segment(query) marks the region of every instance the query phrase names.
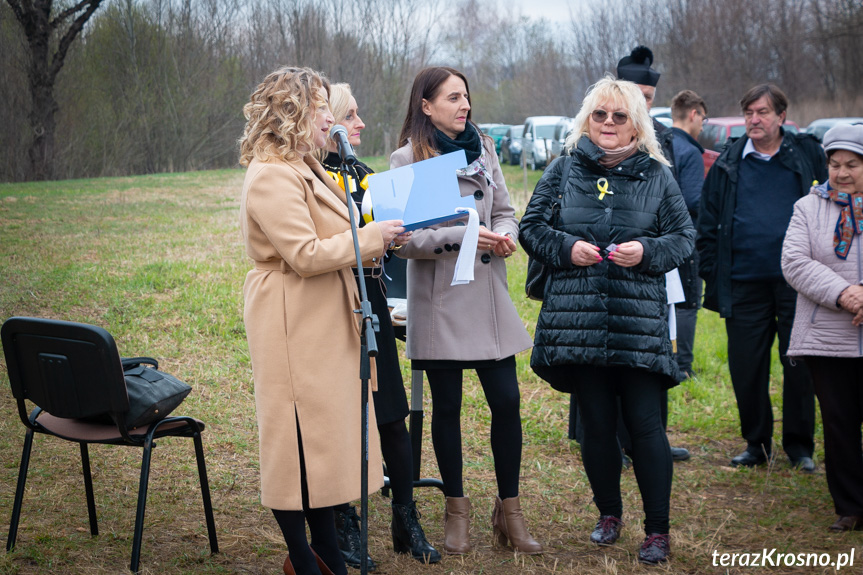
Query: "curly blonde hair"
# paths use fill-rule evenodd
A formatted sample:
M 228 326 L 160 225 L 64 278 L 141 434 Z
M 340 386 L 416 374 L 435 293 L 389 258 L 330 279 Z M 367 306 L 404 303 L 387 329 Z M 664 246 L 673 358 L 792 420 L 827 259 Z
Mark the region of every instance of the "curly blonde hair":
M 321 96 L 321 89 L 329 94 L 329 83 L 323 75 L 309 68 L 283 67 L 267 75 L 252 94 L 250 100 L 242 109 L 247 120 L 243 135 L 239 140 L 240 154 L 239 163 L 246 167 L 254 159 L 264 160 L 275 158 L 291 161 L 300 157 L 298 150 L 314 151 L 314 120 L 318 110 L 328 105 L 327 99 Z
M 615 79 L 608 75 L 589 88 L 583 101 L 582 106 L 575 119 L 575 127 L 570 134 L 565 143 L 566 150 L 571 150 L 575 148 L 579 139 L 584 135 L 589 135 L 589 125 L 591 113 L 601 105 L 610 104 L 623 107 L 628 113 L 633 122 L 639 149 L 647 153 L 659 162 L 667 166 L 671 165 L 667 158 L 663 155 L 661 147 L 656 138 L 652 120 L 649 114 L 644 97 L 637 85 L 629 81 Z

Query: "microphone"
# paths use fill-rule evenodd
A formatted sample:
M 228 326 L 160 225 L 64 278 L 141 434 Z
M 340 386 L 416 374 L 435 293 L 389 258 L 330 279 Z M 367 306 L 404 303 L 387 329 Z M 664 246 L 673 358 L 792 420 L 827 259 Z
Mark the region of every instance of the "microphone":
M 339 157 L 346 165 L 352 165 L 356 163 L 357 159 L 353 149 L 348 139 L 348 134 L 346 128 L 342 125 L 339 124 L 332 127 L 330 131 L 330 138 L 337 143 Z

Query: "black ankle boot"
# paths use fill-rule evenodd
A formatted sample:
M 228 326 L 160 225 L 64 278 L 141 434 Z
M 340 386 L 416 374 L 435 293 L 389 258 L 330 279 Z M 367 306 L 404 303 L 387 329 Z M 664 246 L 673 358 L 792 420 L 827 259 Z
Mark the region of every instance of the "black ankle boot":
M 358 516 L 354 507 L 350 506 L 346 511 L 342 512 L 335 510 L 334 514 L 338 541 L 338 546 L 344 560 L 347 565 L 354 568 L 360 568 L 362 559 L 360 524 L 360 517 Z M 367 562 L 368 571 L 373 571 L 377 567 L 369 555 Z
M 416 508 L 415 501 L 407 505 L 392 503 L 393 517 L 391 528 L 394 550 L 398 553 L 410 553 L 413 559 L 427 563 L 438 563 L 441 559 L 441 555 L 427 540 L 419 521 L 420 516 Z

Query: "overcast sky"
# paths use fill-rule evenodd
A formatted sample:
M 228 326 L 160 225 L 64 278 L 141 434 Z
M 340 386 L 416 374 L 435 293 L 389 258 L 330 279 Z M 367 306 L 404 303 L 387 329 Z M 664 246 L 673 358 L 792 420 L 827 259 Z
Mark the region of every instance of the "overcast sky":
M 579 5 L 583 4 L 585 0 L 498 0 L 499 6 L 504 9 L 511 9 L 519 12 L 523 15 L 533 19 L 544 18 L 550 21 L 560 21 L 569 22 L 570 18 L 570 7 L 574 8 Z

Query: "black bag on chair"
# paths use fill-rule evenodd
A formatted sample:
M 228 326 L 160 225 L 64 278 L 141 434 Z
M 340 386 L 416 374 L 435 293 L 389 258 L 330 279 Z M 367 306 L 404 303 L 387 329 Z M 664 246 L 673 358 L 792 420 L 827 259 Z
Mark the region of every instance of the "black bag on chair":
M 179 406 L 192 389 L 190 386 L 173 376 L 158 370 L 158 363 L 156 359 L 148 357 L 120 358 L 124 373 L 129 404 L 129 411 L 124 413 L 126 429 L 134 429 L 146 426 L 164 418 Z M 108 413 L 86 418 L 98 423 L 115 423 Z
M 550 272 L 549 266 L 541 263 L 533 258 L 529 257 L 528 262 L 525 290 L 526 296 L 530 299 L 538 301 L 543 301 L 547 282 Z M 569 155 L 564 162 L 559 187 L 561 197 L 564 191 L 567 177 L 573 160 Z M 556 223 L 556 216 L 560 206 L 556 201 L 549 206 L 547 218 L 552 228 L 554 228 Z
M 126 424 L 129 429 L 142 427 L 164 418 L 174 410 L 185 398 L 191 391 L 191 387 L 173 376 L 158 370 L 158 361 L 149 357 L 133 357 L 131 358 L 121 358 L 125 379 L 130 408 L 125 415 Z

